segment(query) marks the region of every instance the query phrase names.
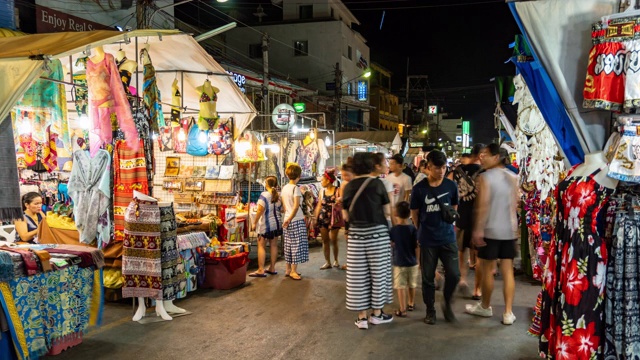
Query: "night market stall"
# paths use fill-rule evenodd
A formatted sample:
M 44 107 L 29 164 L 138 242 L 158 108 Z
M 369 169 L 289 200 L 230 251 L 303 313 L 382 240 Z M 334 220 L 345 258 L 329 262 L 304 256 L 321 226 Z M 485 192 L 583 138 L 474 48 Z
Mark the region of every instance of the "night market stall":
M 22 245 L 28 251 L 92 253 L 95 261 L 80 263 L 79 269 L 92 268 L 93 272 L 74 277 L 79 291 L 100 296 L 88 297 L 88 301 L 102 301 L 102 294 L 85 290 L 80 286 L 102 290 L 101 268 L 106 264 L 104 280 L 114 288 L 122 287 L 122 296 L 157 299 L 156 306 L 163 318 L 171 319 L 167 312 L 184 312 L 171 302 L 193 288 L 186 283 L 205 273 L 200 256 L 208 252 L 222 257 L 247 251 L 243 244 L 219 245 L 211 225 L 204 230 L 176 212 L 172 204 L 184 194 L 180 191 L 162 192 L 163 184 L 154 178 L 161 163 L 166 167 L 163 131 L 169 133 L 189 149 L 204 145 L 216 156 L 229 154 L 235 131 L 237 136 L 255 115 L 255 110 L 226 73 L 189 35 L 173 31 L 152 31 L 127 32 L 97 31 L 85 33 L 42 34 L 0 39 L 0 79 L 5 84 L 0 105 L 2 146 L 3 178 L 1 220 L 7 222 L 22 218 L 20 192 L 39 192 L 49 216 L 43 219 L 36 240 L 42 245 Z M 17 293 L 3 293 L 5 314 L 11 313 L 12 339 L 21 346 L 19 357 L 38 355 L 62 346 L 60 340 L 80 341 L 91 313 L 92 325 L 97 322 L 97 311 L 89 312 L 89 306 L 78 314 L 88 317 L 71 333 L 43 341 L 21 337 L 20 325 L 28 315 L 11 312 L 12 302 L 21 301 Z M 158 276 L 141 275 L 136 269 L 143 265 L 127 257 L 133 254 L 158 270 Z M 153 238 L 153 247 L 138 246 L 137 235 Z M 135 227 L 149 221 L 157 225 L 143 234 Z M 18 253 L 26 251 L 7 241 L 10 246 L 0 251 Z M 213 159 L 198 151 L 186 151 L 204 159 L 203 166 Z M 22 284 L 43 281 L 33 276 L 19 279 Z M 44 268 L 44 255 L 33 262 L 40 269 Z M 144 300 L 133 320 L 144 315 Z M 171 102 L 161 100 L 161 92 L 170 95 Z M 127 53 L 141 62 L 140 71 L 136 61 L 127 59 Z M 68 273 L 63 260 L 55 265 Z M 215 188 L 220 192 L 232 192 L 233 188 Z M 67 98 L 72 99 L 73 109 L 67 109 Z M 185 117 L 192 123 L 184 129 Z
M 640 291 L 637 285 L 640 271 L 636 265 L 638 249 L 636 215 L 638 201 L 639 163 L 636 148 L 639 120 L 636 114 L 640 103 L 637 89 L 640 82 L 632 59 L 637 48 L 639 14 L 637 1 L 579 1 L 569 0 L 558 7 L 550 1 L 511 3 L 511 8 L 532 52 L 532 62 L 517 65 L 545 119 L 570 163 L 577 164 L 557 186 L 555 224 L 542 276 L 543 287 L 538 299 L 532 332 L 539 337 L 539 352 L 543 357 L 554 358 L 568 355 L 578 358 L 632 358 L 640 356 L 640 340 L 637 334 L 637 324 L 640 320 Z M 574 40 L 569 43 L 554 35 L 566 29 L 576 29 L 571 35 Z

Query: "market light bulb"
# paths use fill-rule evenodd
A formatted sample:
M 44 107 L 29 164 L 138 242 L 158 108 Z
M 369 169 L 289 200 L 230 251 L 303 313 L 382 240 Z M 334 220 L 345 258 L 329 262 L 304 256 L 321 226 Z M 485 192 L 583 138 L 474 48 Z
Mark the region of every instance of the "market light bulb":
M 280 151 L 280 146 L 276 144 L 271 147 L 271 152 L 274 154 L 278 154 Z
M 81 114 L 78 119 L 79 125 L 81 129 L 89 129 L 90 127 L 90 121 L 87 115 L 85 114 Z
M 186 135 L 184 131 L 184 129 L 181 129 L 178 134 L 178 140 L 181 141 L 185 141 L 186 139 Z
M 297 126 L 294 125 L 291 129 L 294 134 L 297 134 L 298 133 L 298 129 Z
M 331 146 L 332 142 L 331 143 L 331 139 L 328 135 L 325 139 L 325 146 Z
M 154 141 L 158 139 L 158 134 L 154 133 L 152 133 L 152 138 Z
M 315 132 L 312 130 L 310 130 L 309 135 L 310 139 L 313 139 L 311 140 L 315 139 Z
M 207 133 L 206 135 L 205 131 L 200 131 L 198 135 L 198 140 L 202 143 L 206 142 L 207 140 Z
M 31 120 L 24 120 L 18 127 L 18 131 L 20 135 L 30 134 L 32 131 L 32 127 L 30 121 Z

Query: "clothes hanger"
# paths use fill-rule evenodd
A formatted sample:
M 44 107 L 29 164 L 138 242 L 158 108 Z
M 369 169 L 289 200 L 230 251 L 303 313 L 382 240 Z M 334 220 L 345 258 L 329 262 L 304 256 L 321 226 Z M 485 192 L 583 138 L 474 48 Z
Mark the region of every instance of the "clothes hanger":
M 629 0 L 629 5 L 625 11 L 618 13 L 602 16 L 601 20 L 605 28 L 607 28 L 610 20 L 626 17 L 640 16 L 640 0 L 635 0 L 635 6 L 632 6 Z

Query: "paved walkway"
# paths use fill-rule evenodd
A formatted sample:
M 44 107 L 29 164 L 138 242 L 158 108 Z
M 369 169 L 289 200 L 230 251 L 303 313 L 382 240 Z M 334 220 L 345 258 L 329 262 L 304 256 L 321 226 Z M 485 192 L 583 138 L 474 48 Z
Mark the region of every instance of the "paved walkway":
M 368 330 L 358 330 L 354 325 L 355 315 L 345 309 L 345 272 L 337 269 L 319 270 L 323 262 L 321 248 L 311 250 L 311 262 L 299 267 L 304 279 L 297 282 L 284 277 L 284 262 L 279 262 L 277 267 L 280 274 L 266 278 L 250 278 L 244 287 L 230 291 L 200 290 L 175 304 L 194 313 L 171 321 L 143 325 L 130 321 L 133 314 L 132 305 L 107 303 L 103 326 L 89 333 L 82 344 L 56 357 L 61 360 L 76 359 L 232 359 L 456 359 L 537 359 L 537 340 L 526 334 L 539 287 L 519 276 L 516 280 L 517 285 L 514 310 L 517 320 L 513 326 L 505 326 L 500 323 L 503 306 L 500 278 L 496 282 L 497 292 L 493 293 L 494 317 L 489 319 L 472 317 L 463 313 L 465 304 L 472 302 L 458 297 L 453 309 L 459 321 L 453 325 L 444 321 L 438 305 L 437 324 L 432 327 L 423 323 L 425 308 L 418 294 L 417 309 L 406 318 L 397 318 L 390 324 L 370 326 Z M 390 305 L 386 311 L 391 312 L 397 305 Z M 343 248 L 340 258 L 344 263 L 345 253 Z M 439 291 L 436 300 L 439 304 L 442 295 Z

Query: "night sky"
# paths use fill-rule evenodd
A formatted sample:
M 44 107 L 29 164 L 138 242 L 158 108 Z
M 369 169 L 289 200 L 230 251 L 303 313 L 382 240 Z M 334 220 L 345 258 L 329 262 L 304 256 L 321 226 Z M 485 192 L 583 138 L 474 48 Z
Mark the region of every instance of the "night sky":
M 343 0 L 345 4 L 360 21 L 362 25 L 353 27 L 367 39 L 371 54 L 371 60 L 391 70 L 394 74 L 391 81 L 393 92 L 403 98 L 407 71 L 407 58 L 409 58 L 409 75 L 429 75 L 427 95 L 429 105 L 436 102 L 452 117 L 463 117 L 471 122 L 471 132 L 475 142 L 489 142 L 498 134 L 493 128 L 495 101 L 494 91 L 490 79 L 496 76 L 514 74 L 516 68 L 510 63 L 503 63 L 512 55 L 508 46 L 519 31 L 505 0 Z M 234 10 L 233 15 L 248 14 L 240 20 L 254 23 L 252 14 L 260 3 L 268 15 L 266 21 L 281 21 L 281 11 L 273 6 L 269 0 L 230 0 L 222 5 L 211 0 L 176 7 L 177 14 L 184 11 L 192 14 L 200 8 L 200 18 L 207 18 L 212 11 L 204 2 L 224 11 Z M 211 19 L 210 24 L 218 23 L 222 19 L 218 16 Z M 384 20 L 380 29 L 383 12 Z

